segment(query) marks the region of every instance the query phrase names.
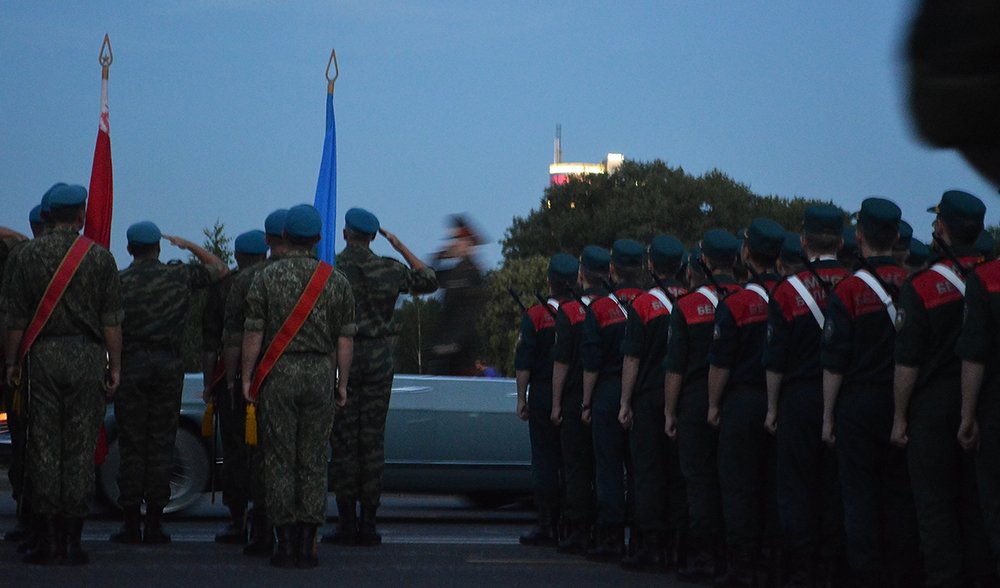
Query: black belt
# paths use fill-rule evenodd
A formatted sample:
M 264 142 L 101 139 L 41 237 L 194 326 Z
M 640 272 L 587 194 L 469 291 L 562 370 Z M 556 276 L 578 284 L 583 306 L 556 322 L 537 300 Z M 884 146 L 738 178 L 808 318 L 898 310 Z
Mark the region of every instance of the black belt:
M 90 343 L 98 343 L 99 341 L 92 337 L 87 335 L 77 334 L 79 335 L 42 335 L 38 337 L 38 341 L 52 342 L 56 341 L 63 342 Z

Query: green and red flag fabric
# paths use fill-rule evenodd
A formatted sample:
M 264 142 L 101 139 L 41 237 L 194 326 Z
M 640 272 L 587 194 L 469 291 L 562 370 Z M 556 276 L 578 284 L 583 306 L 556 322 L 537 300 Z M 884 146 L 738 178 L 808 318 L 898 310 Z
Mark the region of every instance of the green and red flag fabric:
M 93 161 L 90 183 L 84 235 L 106 248 L 109 248 L 112 218 L 113 198 L 113 182 L 111 148 L 109 129 L 108 86 L 108 74 L 112 58 L 109 38 L 106 34 L 99 59 L 102 67 L 101 104 L 99 127 Z

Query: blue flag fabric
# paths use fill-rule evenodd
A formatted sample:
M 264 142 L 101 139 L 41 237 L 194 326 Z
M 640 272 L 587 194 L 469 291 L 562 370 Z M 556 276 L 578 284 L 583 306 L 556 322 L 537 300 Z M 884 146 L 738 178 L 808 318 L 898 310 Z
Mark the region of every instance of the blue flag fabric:
M 323 152 L 315 197 L 314 205 L 320 215 L 323 225 L 321 240 L 318 246 L 318 259 L 333 265 L 335 261 L 336 229 L 337 208 L 336 203 L 336 130 L 332 92 L 328 92 L 326 103 L 326 128 Z

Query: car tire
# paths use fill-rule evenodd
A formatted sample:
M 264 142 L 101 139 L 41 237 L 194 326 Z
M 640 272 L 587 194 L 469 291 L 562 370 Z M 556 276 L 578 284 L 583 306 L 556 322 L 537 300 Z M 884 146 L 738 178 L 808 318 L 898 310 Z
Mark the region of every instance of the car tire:
M 177 430 L 174 451 L 174 469 L 171 479 L 171 498 L 164 509 L 164 513 L 174 513 L 183 511 L 199 500 L 209 481 L 210 469 L 210 459 L 201 438 L 191 431 L 182 427 Z M 115 439 L 109 444 L 108 453 L 104 463 L 97 467 L 97 488 L 98 498 L 105 504 L 116 509 L 120 508 L 117 503 L 119 493 L 117 478 L 120 461 L 119 442 Z

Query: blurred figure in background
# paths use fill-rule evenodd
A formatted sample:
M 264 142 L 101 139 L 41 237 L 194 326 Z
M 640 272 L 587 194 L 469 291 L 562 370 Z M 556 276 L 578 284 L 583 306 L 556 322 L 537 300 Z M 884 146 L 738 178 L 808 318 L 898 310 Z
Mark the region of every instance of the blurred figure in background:
M 477 326 L 484 302 L 484 284 L 481 271 L 475 256 L 477 248 L 485 240 L 464 215 L 452 215 L 449 220 L 450 234 L 444 248 L 435 255 L 435 269 L 440 287 L 444 289 L 443 306 L 444 320 L 440 336 L 431 348 L 430 373 L 435 374 L 463 376 L 477 376 L 475 363 L 478 351 L 478 339 Z

